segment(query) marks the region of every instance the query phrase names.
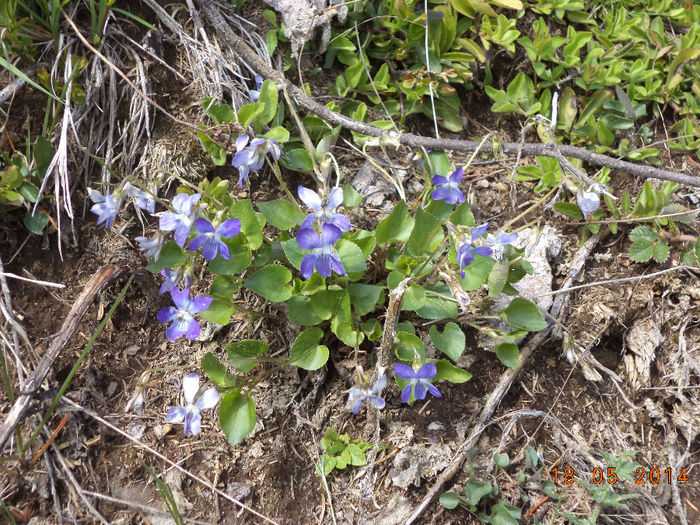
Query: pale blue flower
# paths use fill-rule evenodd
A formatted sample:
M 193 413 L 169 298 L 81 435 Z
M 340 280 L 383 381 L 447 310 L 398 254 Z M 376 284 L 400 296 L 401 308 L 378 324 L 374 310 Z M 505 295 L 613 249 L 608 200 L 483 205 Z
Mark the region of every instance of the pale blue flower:
M 104 195 L 98 191 L 88 187 L 88 193 L 90 198 L 95 204 L 91 207 L 90 211 L 98 216 L 97 225 L 104 223 L 105 228 L 111 228 L 120 208 L 122 199 L 121 195 L 116 194 L 117 198 L 115 200 L 115 195 L 108 193 Z
M 433 184 L 437 186 L 433 191 L 430 197 L 434 200 L 443 200 L 447 203 L 452 205 L 464 202 L 465 198 L 460 189 L 458 184 L 462 181 L 463 175 L 463 168 L 459 168 L 452 173 L 448 178 L 440 175 L 435 175 L 432 179 Z
M 150 238 L 144 236 L 136 237 L 135 239 L 139 246 L 145 257 L 154 261 L 157 261 L 165 241 L 165 237 L 161 232 L 157 232 L 154 237 Z
M 474 246 L 473 244 L 475 240 L 483 236 L 489 226 L 488 222 L 482 225 L 471 229 L 471 240 L 467 240 L 457 249 L 457 261 L 459 264 L 461 276 L 464 280 L 465 276 L 464 268 L 472 264 L 476 255 L 487 257 L 493 253 L 492 249 L 486 246 Z
M 279 147 L 274 139 L 254 138 L 248 147 L 237 152 L 232 159 L 232 165 L 239 169 L 239 187 L 241 187 L 248 177 L 250 172 L 259 170 L 263 166 L 266 155 L 270 154 L 275 160 L 279 160 L 281 151 Z M 239 141 L 238 139 L 236 145 L 239 150 Z
M 228 246 L 220 239 L 225 238 L 230 238 L 239 234 L 241 230 L 241 223 L 239 219 L 229 219 L 225 221 L 216 228 L 207 220 L 203 218 L 198 218 L 195 222 L 195 228 L 201 235 L 196 236 L 189 245 L 188 251 L 197 251 L 201 245 L 203 257 L 207 260 L 213 260 L 219 252 L 224 259 L 229 259 L 230 257 Z
M 341 229 L 331 224 L 327 223 L 322 226 L 322 232 L 320 236 L 315 230 L 307 228 L 300 229 L 297 235 L 297 242 L 302 249 L 314 251 L 304 257 L 301 264 L 301 273 L 303 277 L 308 279 L 313 273 L 315 268 L 322 277 L 330 277 L 334 271 L 337 275 L 346 275 L 342 262 L 337 252 L 333 246 L 338 240 L 342 234 Z
M 342 189 L 338 187 L 333 188 L 326 199 L 322 199 L 317 192 L 299 185 L 298 190 L 299 197 L 305 205 L 313 211 L 302 221 L 301 228 L 308 228 L 313 229 L 317 220 L 321 227 L 326 223 L 331 224 L 337 227 L 343 232 L 349 231 L 351 227 L 350 220 L 344 215 L 334 212 L 343 202 L 344 195 Z
M 219 395 L 217 389 L 212 387 L 207 390 L 194 402 L 194 398 L 199 390 L 199 378 L 196 373 L 192 373 L 185 376 L 182 383 L 184 398 L 186 406 L 178 406 L 169 408 L 166 417 L 167 423 L 179 423 L 184 421 L 184 431 L 185 435 L 198 435 L 201 429 L 201 411 L 212 408 L 216 405 L 219 400 Z
M 200 194 L 189 195 L 185 193 L 180 193 L 173 198 L 172 205 L 175 212 L 164 212 L 160 214 L 159 227 L 161 231 L 175 231 L 174 237 L 176 243 L 183 248 L 186 241 L 197 213 L 195 205 L 201 198 Z
M 511 244 L 517 240 L 517 233 L 515 232 L 509 234 L 499 231 L 495 237 L 489 233 L 486 239 L 486 244 L 492 248 L 493 252 L 493 257 L 498 260 L 502 258 L 505 245 Z
M 385 401 L 382 397 L 378 395 L 385 387 L 387 382 L 387 378 L 385 374 L 382 374 L 375 382 L 371 389 L 367 387 L 354 387 L 350 389 L 348 400 L 348 406 L 352 408 L 353 415 L 359 413 L 363 402 L 368 402 L 377 409 L 381 409 L 385 407 Z
M 205 296 L 199 296 L 190 300 L 190 291 L 188 287 L 181 291 L 174 286 L 171 291 L 171 295 L 175 306 L 171 306 L 158 311 L 157 316 L 159 321 L 165 323 L 172 322 L 166 331 L 166 335 L 169 340 L 173 342 L 183 335 L 192 340 L 196 339 L 199 335 L 200 331 L 200 325 L 192 315 L 206 310 L 211 304 L 214 298 Z

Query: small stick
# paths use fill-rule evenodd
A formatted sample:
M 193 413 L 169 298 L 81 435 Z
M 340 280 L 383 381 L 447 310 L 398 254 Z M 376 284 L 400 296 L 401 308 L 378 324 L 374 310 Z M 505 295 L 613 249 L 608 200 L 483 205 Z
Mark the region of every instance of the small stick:
M 86 285 L 82 292 L 75 302 L 56 336 L 52 341 L 48 349 L 35 369 L 24 383 L 24 389 L 17 398 L 0 429 L 0 451 L 3 450 L 14 430 L 21 421 L 33 398 L 33 394 L 39 390 L 51 367 L 71 337 L 95 297 L 111 280 L 115 279 L 129 269 L 125 266 L 109 265 L 97 271 Z
M 35 464 L 41 457 L 55 439 L 60 431 L 65 425 L 67 421 L 70 416 L 70 413 L 67 413 L 56 428 L 47 441 L 33 458 L 30 462 L 30 466 Z
M 526 517 L 530 518 L 531 517 L 535 514 L 540 507 L 550 499 L 549 496 L 546 496 L 543 498 L 534 506 L 526 513 Z

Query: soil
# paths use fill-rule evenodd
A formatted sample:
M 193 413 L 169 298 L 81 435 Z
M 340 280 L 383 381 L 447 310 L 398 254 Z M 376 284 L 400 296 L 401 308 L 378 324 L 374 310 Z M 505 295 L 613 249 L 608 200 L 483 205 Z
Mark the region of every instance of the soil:
M 349 385 L 343 363 L 352 350 L 328 339 L 332 358 L 324 369 L 309 373 L 290 368 L 270 372 L 253 390 L 258 419 L 253 433 L 236 447 L 229 446 L 212 412 L 206 412 L 198 438 L 184 437 L 181 426 L 165 423 L 166 409 L 180 403 L 180 380 L 185 373 L 198 370 L 199 359 L 208 351 L 223 358 L 225 344 L 251 337 L 267 341 L 273 355 L 285 353 L 299 328 L 286 324 L 284 306 L 265 303 L 251 293 L 240 292 L 235 300 L 262 315 L 253 320 L 239 314 L 222 330 L 207 330 L 205 340 L 168 342 L 155 314 L 170 301 L 157 293 L 161 278 L 148 272 L 133 238 L 143 232 L 139 219 L 128 210 L 109 231 L 97 226 L 86 205 L 78 207 L 71 231 L 58 240 L 55 230 L 25 239 L 12 212 L 2 215 L 0 253 L 6 272 L 66 286 L 59 290 L 9 278 L 13 310 L 32 343 L 21 355 L 26 374 L 34 369 L 89 279 L 105 264 L 118 264 L 136 268 L 133 282 L 72 381 L 65 396 L 122 430 L 120 434 L 73 406 L 62 402 L 39 438 L 20 459 L 15 447 L 6 450 L 0 473 L 2 502 L 18 523 L 100 522 L 81 497 L 81 493 L 109 523 L 171 523 L 167 507 L 146 466 L 162 478 L 183 517 L 205 523 L 262 523 L 260 517 L 211 490 L 211 486 L 277 523 L 402 523 L 419 504 L 465 440 L 504 368 L 493 352 L 479 346 L 476 334 L 465 325 L 469 346 L 461 360 L 474 377 L 464 384 L 439 383 L 443 398 L 403 405 L 396 386 L 389 387 L 381 417 L 381 449 L 366 485 L 367 467 L 332 472 L 325 486 L 316 471 L 320 439 L 328 426 L 370 443 L 374 438 L 373 418 L 352 415 L 345 407 Z M 635 449 L 644 484 L 619 480 L 611 486 L 617 494 L 640 494 L 623 508 L 604 507 L 601 514 L 611 523 L 683 523 L 700 523 L 698 462 L 700 418 L 697 408 L 700 288 L 695 271 L 683 270 L 647 279 L 572 291 L 562 321 L 566 330 L 563 338 L 550 338 L 533 353 L 480 437 L 471 460 L 443 489 L 463 492 L 467 480 L 481 479 L 499 487 L 498 498 L 522 510 L 522 523 L 568 523 L 565 512 L 588 518 L 596 505 L 581 482 L 593 483 L 597 470 L 613 466 L 608 456 Z M 20 429 L 25 437 L 32 432 L 126 281 L 127 276 L 102 291 L 55 362 Z M 465 175 L 470 182 L 466 189 L 478 219 L 504 223 L 519 213 L 534 194 L 526 183 L 519 186 L 515 206 L 511 206 L 509 181 L 512 158 L 493 163 L 475 164 Z M 191 167 L 189 178 L 230 178 L 233 195 L 261 201 L 284 196 L 269 172 L 251 178 L 250 184 L 239 191 L 233 167 L 212 167 L 194 138 L 159 115 L 152 140 L 174 145 Z M 589 257 L 579 283 L 640 276 L 679 264 L 677 249 L 664 265 L 634 263 L 627 258 L 630 243 L 622 232 L 605 238 Z M 555 289 L 563 283 L 582 236 L 572 222 L 551 210 L 527 219 L 559 230 L 563 248 L 551 263 Z M 472 121 L 471 136 L 483 133 L 475 124 L 500 131 L 505 140 L 518 140 L 520 122 L 485 111 L 484 100 L 465 96 L 465 109 Z M 433 501 L 418 523 L 471 524 L 480 521 L 465 509 L 446 510 Z M 170 112 L 196 116 L 200 101 L 175 87 L 167 98 Z M 360 208 L 350 214 L 353 222 L 367 229 L 378 223 L 388 210 Z M 420 181 L 408 151 L 400 151 L 392 161 L 407 168 L 407 188 L 417 188 Z M 141 415 L 126 408 L 146 371 L 146 401 Z M 27 114 L 42 114 L 44 101 L 22 93 L 15 106 Z M 343 149 L 342 162 L 348 180 L 363 166 L 363 159 Z M 544 494 L 543 481 L 555 479 L 553 471 L 573 473 L 574 483 L 558 482 L 554 496 Z M 612 188 L 638 190 L 641 181 L 613 172 Z M 287 184 L 314 186 L 309 177 L 286 173 Z M 648 355 L 631 335 L 636 329 L 645 343 L 659 334 Z M 511 463 L 503 468 L 493 465 L 493 454 L 508 454 Z M 83 203 L 86 191 L 76 176 L 74 202 Z M 171 466 L 148 447 L 208 483 L 203 483 Z M 526 463 L 529 446 L 540 456 L 537 467 Z M 680 165 L 680 156 L 661 157 L 670 170 Z M 585 358 L 572 364 L 564 356 L 566 347 Z M 698 235 L 698 223 L 680 226 L 683 234 Z M 47 452 L 39 450 L 66 417 Z M 12 402 L 0 398 L 0 412 L 4 419 Z M 652 468 L 662 472 L 662 481 L 654 484 L 649 477 Z M 418 333 L 426 342 L 429 325 L 418 323 Z M 11 133 L 23 140 L 27 130 L 14 126 Z M 667 467 L 673 469 L 672 483 L 663 480 Z M 361 360 L 370 359 L 371 347 L 361 350 Z M 86 175 L 89 181 L 99 180 L 97 172 Z M 373 313 L 383 322 L 383 307 Z M 389 210 L 398 197 L 387 197 Z M 688 480 L 677 481 L 683 468 Z M 368 485 L 372 497 L 362 498 Z M 196 285 L 206 290 L 206 278 Z

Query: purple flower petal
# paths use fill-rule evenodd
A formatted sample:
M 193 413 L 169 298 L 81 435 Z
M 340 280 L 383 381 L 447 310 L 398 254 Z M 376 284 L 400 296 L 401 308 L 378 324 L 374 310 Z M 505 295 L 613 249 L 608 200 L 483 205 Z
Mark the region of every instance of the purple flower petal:
M 352 410 L 353 414 L 358 414 L 361 409 L 363 399 L 361 398 L 354 404 Z
M 414 377 L 421 379 L 431 379 L 435 377 L 437 373 L 437 369 L 435 363 L 426 363 L 419 368 Z
M 449 182 L 458 183 L 462 181 L 463 175 L 463 169 L 464 168 L 460 167 L 452 173 L 449 177 Z
M 298 188 L 298 195 L 302 202 L 309 208 L 317 212 L 322 209 L 322 201 L 318 193 L 310 189 L 304 187 L 300 185 Z
M 239 219 L 233 218 L 235 219 L 229 219 L 223 222 L 216 230 L 219 235 L 224 238 L 229 238 L 237 236 L 241 230 L 241 223 Z
M 186 413 L 186 408 L 178 406 L 176 407 L 172 407 L 168 409 L 166 417 L 166 422 L 171 423 L 179 423 L 183 421 L 185 417 Z
M 484 257 L 488 257 L 492 255 L 493 254 L 493 250 L 489 247 L 485 246 L 481 246 L 479 247 L 474 247 L 473 250 L 477 255 Z
M 328 197 L 327 204 L 327 208 L 331 209 L 335 209 L 340 206 L 343 202 L 344 198 L 344 194 L 342 188 L 338 187 L 334 187 L 331 191 Z
M 176 321 L 171 324 L 171 326 L 166 329 L 166 336 L 169 341 L 173 342 L 186 333 L 186 329 L 181 325 L 183 324 Z
M 423 382 L 417 382 L 415 385 L 414 392 L 414 396 L 416 400 L 421 400 L 425 399 L 427 391 L 425 386 Z
M 199 233 L 212 233 L 215 231 L 213 225 L 209 221 L 205 219 L 200 217 L 195 220 L 194 225 L 196 229 Z
M 446 195 L 443 200 L 447 203 L 453 205 L 457 203 L 465 202 L 465 197 L 459 189 L 452 187 L 448 187 L 450 188 L 446 188 Z
M 202 244 L 207 238 L 207 236 L 205 235 L 198 235 L 191 241 L 188 247 L 188 250 L 193 252 L 198 250 Z
M 174 238 L 177 245 L 183 248 L 188 236 L 191 229 L 191 224 L 184 222 L 180 222 L 175 231 Z
M 377 378 L 377 379 L 372 387 L 371 392 L 373 394 L 377 394 L 383 390 L 386 386 L 387 382 L 387 378 L 386 374 L 382 374 L 381 376 Z
M 404 379 L 412 379 L 416 377 L 415 372 L 411 366 L 402 363 L 398 363 L 394 365 L 394 372 L 397 377 Z
M 307 215 L 304 219 L 301 224 L 300 229 L 313 229 L 315 225 L 317 215 L 316 213 L 312 213 L 312 214 Z
M 330 255 L 329 257 L 330 259 L 331 267 L 334 272 L 339 275 L 343 275 L 343 276 L 347 275 L 341 260 L 337 257 Z
M 447 177 L 440 175 L 434 175 L 432 179 L 432 183 L 435 185 L 441 185 L 446 184 L 450 181 Z
M 235 143 L 236 150 L 239 151 L 243 149 L 247 144 L 249 140 L 249 135 L 244 133 L 238 136 Z
M 402 391 L 401 398 L 401 402 L 404 403 L 408 402 L 410 398 L 412 390 L 412 384 L 408 384 Z
M 449 188 L 442 186 L 440 186 L 433 190 L 431 197 L 432 200 L 446 200 L 450 192 L 449 193 Z
M 177 308 L 184 310 L 189 310 L 190 303 L 190 292 L 189 288 L 185 288 L 181 291 L 174 287 L 171 291 L 171 296 Z
M 213 297 L 203 296 L 198 296 L 192 300 L 191 304 L 189 309 L 190 313 L 198 313 L 203 311 L 209 308 L 209 307 L 213 301 Z
M 177 312 L 177 309 L 172 306 L 162 309 L 157 312 L 157 318 L 159 321 L 164 323 L 169 322 L 173 319 Z
M 348 232 L 351 228 L 351 224 L 349 218 L 344 215 L 335 213 L 330 215 L 330 220 L 327 222 L 335 226 L 343 232 Z
M 199 435 L 201 428 L 201 416 L 198 411 L 194 410 L 189 410 L 185 416 L 184 427 L 184 431 L 185 435 Z
M 207 409 L 212 408 L 216 405 L 219 400 L 219 394 L 216 388 L 212 387 L 204 392 L 197 401 L 195 405 L 199 410 L 203 410 Z
M 190 373 L 183 377 L 182 384 L 183 391 L 185 400 L 188 405 L 192 404 L 197 393 L 199 389 L 199 379 L 198 374 L 194 373 Z
M 338 227 L 328 223 L 325 223 L 322 228 L 320 243 L 321 246 L 331 246 L 335 244 L 342 235 L 342 231 Z
M 175 230 L 180 223 L 178 214 L 171 212 L 163 212 L 159 219 L 159 229 L 163 231 L 171 231 Z
M 230 254 L 228 246 L 222 241 L 220 241 L 219 244 L 219 252 L 222 258 L 227 260 L 230 259 Z
M 321 244 L 321 240 L 318 235 L 313 229 L 309 229 L 303 228 L 298 231 L 297 236 L 297 242 L 302 249 L 306 249 L 308 250 L 318 248 Z
M 491 223 L 487 222 L 471 229 L 471 237 L 472 241 L 473 241 L 483 236 L 483 235 L 486 231 Z
M 187 326 L 186 335 L 187 339 L 191 340 L 195 340 L 199 336 L 201 329 L 199 323 L 193 318 L 189 320 Z
M 430 383 L 426 383 L 429 392 L 434 396 L 439 398 L 443 396 L 441 394 L 438 390 L 434 385 Z
M 316 264 L 315 265 L 318 272 L 322 277 L 331 277 L 331 265 L 330 256 L 323 254 L 317 256 Z
M 207 237 L 202 246 L 202 252 L 204 259 L 209 261 L 213 260 L 216 256 L 218 251 L 219 245 L 219 240 L 213 237 Z
M 304 278 L 308 279 L 313 274 L 317 259 L 317 255 L 313 253 L 305 256 L 302 261 L 300 268 L 301 273 Z
M 379 409 L 383 409 L 385 406 L 385 401 L 382 397 L 374 395 L 370 396 L 370 402 L 375 408 Z

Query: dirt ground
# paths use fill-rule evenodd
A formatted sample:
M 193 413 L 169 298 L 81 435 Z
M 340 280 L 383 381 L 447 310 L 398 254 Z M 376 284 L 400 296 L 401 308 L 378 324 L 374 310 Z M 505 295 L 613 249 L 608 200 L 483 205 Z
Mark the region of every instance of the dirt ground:
M 486 400 L 505 368 L 466 325 L 468 347 L 460 361 L 474 376 L 464 384 L 440 383 L 443 398 L 404 406 L 395 385 L 388 389 L 386 409 L 381 412 L 381 450 L 368 480 L 366 467 L 332 472 L 326 487 L 316 471 L 318 443 L 327 426 L 371 442 L 375 427 L 364 415 L 354 417 L 345 407 L 349 385 L 343 363 L 350 351 L 328 337 L 331 359 L 324 369 L 309 373 L 290 368 L 269 374 L 253 391 L 258 418 L 254 432 L 237 447 L 230 447 L 211 412 L 205 413 L 202 433 L 195 439 L 183 437 L 181 426 L 165 423 L 166 408 L 178 404 L 182 374 L 198 370 L 198 362 L 207 351 L 224 358 L 226 344 L 250 337 L 267 341 L 273 354 L 286 352 L 298 329 L 285 323 L 284 305 L 266 303 L 245 290 L 235 300 L 263 314 L 252 320 L 241 314 L 222 330 L 204 329 L 204 338 L 169 343 L 155 315 L 170 299 L 158 294 L 160 278 L 149 273 L 132 239 L 144 230 L 130 210 L 107 232 L 86 212 L 84 184 L 75 180 L 76 220 L 63 237 L 63 259 L 58 255 L 56 233 L 25 238 L 11 212 L 0 216 L 0 257 L 7 272 L 66 285 L 60 290 L 9 280 L 13 309 L 33 344 L 23 355 L 25 368 L 31 372 L 61 326 L 78 295 L 98 269 L 110 263 L 136 268 L 134 281 L 73 380 L 66 397 L 89 412 L 63 402 L 47 425 L 50 433 L 68 416 L 52 447 L 40 456 L 43 434 L 21 460 L 8 448 L 0 467 L 0 497 L 18 523 L 100 522 L 83 497 L 110 523 L 171 523 L 165 504 L 144 465 L 151 467 L 164 481 L 184 518 L 207 523 L 262 523 L 263 519 L 212 490 L 211 486 L 277 523 L 403 523 L 418 505 L 470 433 Z M 541 482 L 570 467 L 575 478 L 592 484 L 594 469 L 610 467 L 603 455 L 638 450 L 635 460 L 647 474 L 644 485 L 618 481 L 613 488 L 616 493 L 638 493 L 627 509 L 603 508 L 606 523 L 683 523 L 700 523 L 700 413 L 697 388 L 700 375 L 700 288 L 697 271 L 683 270 L 651 278 L 571 291 L 562 320 L 564 336 L 549 338 L 535 350 L 480 437 L 471 464 L 478 477 L 499 487 L 501 497 L 522 511 L 522 523 L 567 523 L 562 511 L 588 518 L 595 504 L 581 483 L 557 484 L 558 501 L 543 494 Z M 158 117 L 153 132 L 153 143 L 179 145 L 169 152 L 190 168 L 189 177 L 231 178 L 235 196 L 263 200 L 282 197 L 274 179 L 268 172 L 251 178 L 251 186 L 238 191 L 233 167 L 214 168 L 202 154 L 196 138 Z M 467 192 L 480 220 L 508 221 L 535 194 L 522 184 L 512 207 L 508 182 L 514 159 L 472 166 Z M 130 275 L 109 286 L 87 313 L 48 375 L 48 392 L 39 394 L 21 428 L 26 435 L 34 429 L 96 327 Z M 664 265 L 631 262 L 626 229 L 600 240 L 575 284 L 641 276 L 680 264 L 677 249 Z M 575 225 L 550 210 L 540 214 L 534 226 L 549 226 L 558 232 L 561 248 L 550 260 L 555 291 L 564 281 L 581 238 Z M 504 140 L 517 139 L 518 121 L 495 120 L 476 96 L 465 97 L 465 110 L 485 128 L 498 130 Z M 468 524 L 480 522 L 464 509 L 446 510 L 433 501 L 419 523 Z M 351 212 L 351 221 L 366 228 L 379 222 L 398 197 L 390 194 L 380 208 L 365 206 Z M 162 97 L 183 116 L 197 113 L 200 101 L 173 85 Z M 143 372 L 150 371 L 143 415 L 125 409 Z M 339 154 L 350 182 L 364 162 L 347 150 Z M 392 161 L 406 167 L 409 188 L 418 183 L 409 151 L 400 151 Z M 613 190 L 638 189 L 642 181 L 612 172 Z M 650 483 L 648 473 L 654 468 L 675 473 L 672 482 Z M 469 474 L 461 470 L 443 489 L 462 491 Z M 414 319 L 419 334 L 427 343 L 430 325 L 403 311 L 401 320 Z M 539 452 L 540 468 L 526 468 L 527 445 Z M 494 468 L 493 453 L 508 453 L 510 466 Z M 669 170 L 680 167 L 681 156 L 662 158 Z M 286 174 L 291 185 L 313 183 L 297 174 Z M 698 223 L 680 226 L 683 234 L 698 235 Z M 164 461 L 164 457 L 208 483 L 201 483 Z M 0 413 L 4 419 L 12 403 L 0 397 Z M 675 479 L 682 468 L 688 476 L 685 484 Z M 564 356 L 567 351 L 581 359 L 571 364 Z M 97 414 L 122 433 L 94 419 Z M 379 307 L 374 314 L 382 322 L 385 311 Z M 362 498 L 367 483 L 372 497 Z M 19 107 L 32 108 L 29 97 Z

